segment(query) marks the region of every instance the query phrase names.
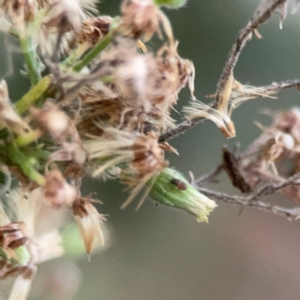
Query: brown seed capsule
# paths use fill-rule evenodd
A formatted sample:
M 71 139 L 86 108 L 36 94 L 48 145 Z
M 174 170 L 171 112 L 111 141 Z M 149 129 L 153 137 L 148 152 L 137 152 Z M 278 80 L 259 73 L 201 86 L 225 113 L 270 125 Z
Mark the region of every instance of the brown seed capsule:
M 178 179 L 174 178 L 170 180 L 170 183 L 174 185 L 180 190 L 182 190 L 182 191 L 187 189 L 187 185 L 183 182 Z
M 239 161 L 236 156 L 224 147 L 223 150 L 223 162 L 224 168 L 233 185 L 234 186 L 244 193 L 249 193 L 253 190 L 252 186 L 248 183 L 241 166 Z

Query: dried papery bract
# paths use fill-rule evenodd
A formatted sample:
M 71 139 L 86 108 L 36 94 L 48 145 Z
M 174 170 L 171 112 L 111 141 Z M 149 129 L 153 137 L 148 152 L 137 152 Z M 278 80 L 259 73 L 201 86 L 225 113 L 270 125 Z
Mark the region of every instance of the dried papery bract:
M 226 138 L 230 138 L 235 137 L 236 133 L 234 124 L 230 118 L 231 114 L 230 107 L 230 98 L 232 91 L 234 79 L 233 72 L 231 72 L 222 90 L 218 91 L 216 95 L 216 103 L 212 106 L 207 105 L 199 101 L 190 102 L 192 104 L 188 107 L 184 107 L 183 111 L 185 112 L 187 119 L 191 120 L 196 118 L 201 119 L 209 119 L 215 123 L 220 129 L 223 134 Z
M 42 109 L 32 108 L 31 113 L 34 119 L 37 123 L 40 130 L 45 133 L 49 132 L 51 136 L 56 143 L 61 143 L 65 141 L 68 133 L 70 133 L 70 130 L 72 127 L 71 121 L 67 115 L 67 114 L 60 110 L 58 106 L 47 100 Z
M 136 184 L 148 176 L 161 170 L 165 165 L 162 147 L 157 141 L 157 137 L 153 132 L 148 135 L 134 134 L 130 132 L 120 131 L 111 128 L 106 130 L 106 134 L 102 137 L 83 142 L 89 154 L 90 161 L 96 160 L 98 164 L 102 164 L 93 172 L 93 176 L 98 176 L 103 172 L 111 167 L 120 165 L 122 162 L 124 171 L 122 179 L 129 183 Z
M 215 123 L 218 126 L 225 137 L 230 138 L 235 137 L 235 128 L 233 123 L 227 114 L 220 110 L 212 107 L 203 103 L 199 101 L 193 101 L 190 106 L 184 108 L 183 110 L 188 120 L 189 119 L 193 119 L 197 118 L 202 119 L 208 119 Z
M 174 150 L 170 147 L 166 148 L 165 144 L 160 145 L 157 140 L 157 136 L 153 133 L 148 133 L 148 135 L 134 134 L 130 132 L 120 131 L 111 128 L 106 130 L 105 134 L 100 138 L 87 141 L 84 144 L 89 154 L 90 162 L 100 164 L 100 166 L 94 168 L 93 176 L 100 176 L 103 172 L 111 170 L 116 166 L 120 171 L 116 174 L 122 179 L 120 180 L 133 188 L 130 197 L 125 201 L 121 208 L 124 208 L 131 203 L 131 202 L 143 188 L 148 181 L 156 176 L 166 167 L 167 163 L 164 159 L 163 154 L 163 149 Z M 140 206 L 149 190 L 148 190 L 140 201 Z
M 84 242 L 87 253 L 90 254 L 93 249 L 97 237 L 104 246 L 104 239 L 102 225 L 103 221 L 105 221 L 105 217 L 98 213 L 97 209 L 86 199 L 82 198 L 78 198 L 73 204 L 72 209 L 73 207 L 73 214 L 79 229 L 81 235 Z
M 169 40 L 170 44 L 174 44 L 172 28 L 167 18 L 154 3 L 152 0 L 124 0 L 121 7 L 122 15 L 122 23 L 128 30 L 131 35 L 135 38 L 139 38 L 146 42 L 151 39 L 154 33 L 158 33 L 159 37 L 163 37 L 160 28 L 160 24 L 161 22 L 167 36 Z
M 300 109 L 297 107 L 295 107 L 291 109 L 274 115 L 274 118 L 272 126 L 276 127 L 279 130 L 286 133 L 290 133 L 298 144 L 300 144 Z
M 80 5 L 80 1 L 78 0 L 71 1 L 65 0 L 56 0 L 58 1 L 53 1 L 47 10 L 47 20 L 43 24 L 48 31 L 50 28 L 54 28 L 57 30 L 64 32 L 71 30 L 79 31 L 81 24 L 83 14 L 82 9 Z
M 276 99 L 276 97 L 271 95 L 277 94 L 278 90 L 269 90 L 265 87 L 257 87 L 248 85 L 244 85 L 239 82 L 235 80 L 234 80 L 231 93 L 230 100 L 231 110 L 233 110 L 246 101 L 253 99 L 260 98 L 267 98 Z
M 14 250 L 16 250 L 20 247 L 24 246 L 28 240 L 28 238 L 26 235 L 26 224 L 23 222 L 15 222 L 2 226 L 0 226 L 0 247 L 2 248 L 8 259 L 13 258 L 18 261 L 20 260 L 18 253 Z
M 43 23 L 38 33 L 38 44 L 43 55 L 57 55 L 56 50 L 64 54 L 70 52 L 70 47 L 73 48 L 72 41 L 76 40 L 77 36 L 81 29 L 82 23 L 86 16 L 86 12 L 92 11 L 93 12 L 97 11 L 94 0 L 75 0 L 71 1 L 65 0 L 55 0 L 47 1 L 41 0 L 39 3 L 39 8 L 45 9 L 46 14 L 43 19 Z
M 46 173 L 46 182 L 44 187 L 44 191 L 43 195 L 46 201 L 54 207 L 60 208 L 63 205 L 73 206 L 72 205 L 75 200 L 77 196 L 77 192 L 76 188 L 69 184 L 63 176 L 59 170 L 52 170 Z
M 79 32 L 76 36 L 76 41 L 79 45 L 77 51 L 76 49 L 77 55 L 77 57 L 79 57 L 86 51 L 92 47 L 100 41 L 109 31 L 109 26 L 113 19 L 111 17 L 107 16 L 98 16 L 100 17 L 95 17 L 89 18 L 83 21 Z
M 26 29 L 26 23 L 32 22 L 34 19 L 37 9 L 37 4 L 35 0 L 3 0 L 0 4 L 0 11 L 3 10 L 6 15 L 7 22 L 11 22 L 12 25 L 23 34 Z

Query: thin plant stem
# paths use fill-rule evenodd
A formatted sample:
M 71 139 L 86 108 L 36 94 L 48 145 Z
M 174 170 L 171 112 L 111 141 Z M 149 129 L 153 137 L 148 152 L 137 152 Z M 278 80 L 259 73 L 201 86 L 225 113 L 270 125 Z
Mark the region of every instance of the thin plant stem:
M 17 146 L 25 146 L 30 144 L 35 141 L 39 138 L 41 137 L 42 133 L 39 129 L 35 129 L 37 130 L 33 130 L 25 134 L 19 136 L 15 141 Z
M 48 75 L 44 77 L 34 86 L 19 100 L 15 103 L 15 107 L 19 114 L 21 114 L 25 112 L 34 104 L 38 101 L 43 94 L 47 91 L 50 86 L 51 82 L 51 77 L 52 76 Z
M 20 37 L 20 43 L 21 49 L 23 53 L 25 61 L 30 78 L 32 84 L 35 85 L 41 80 L 41 76 L 39 64 L 39 59 L 36 53 L 33 43 L 32 37 L 26 36 L 22 37 L 21 35 Z
M 83 57 L 83 59 L 74 66 L 73 70 L 77 72 L 81 71 L 86 65 L 87 65 L 101 52 L 111 43 L 113 35 L 113 32 L 110 32 L 91 50 Z

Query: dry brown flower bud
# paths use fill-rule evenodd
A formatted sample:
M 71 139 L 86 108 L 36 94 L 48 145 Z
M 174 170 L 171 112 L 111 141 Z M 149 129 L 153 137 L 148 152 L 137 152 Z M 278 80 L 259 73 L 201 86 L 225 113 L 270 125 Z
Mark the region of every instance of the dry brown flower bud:
M 135 142 L 132 148 L 134 153 L 134 157 L 131 163 L 132 168 L 134 169 L 140 178 L 145 178 L 149 174 L 153 174 L 162 171 L 168 164 L 164 162 L 163 153 L 162 149 L 160 145 L 157 141 L 157 137 L 152 131 L 146 136 L 142 135 L 136 138 Z
M 76 164 L 79 165 L 83 165 L 85 162 L 87 157 L 87 153 L 82 144 L 74 142 L 75 143 L 68 143 L 66 142 L 62 144 L 62 148 L 54 152 L 50 155 L 50 161 L 72 161 Z
M 97 212 L 96 208 L 87 200 L 83 198 L 79 198 L 74 202 L 72 207 L 74 216 L 80 231 L 80 233 L 83 239 L 87 253 L 90 254 L 94 246 L 95 242 L 98 237 L 101 242 L 103 246 L 104 242 L 102 224 L 104 220 L 105 222 L 105 217 Z
M 87 43 L 90 47 L 91 46 L 95 45 L 100 40 L 109 32 L 109 27 L 112 20 L 112 18 L 108 16 L 98 16 L 100 17 L 95 17 L 84 20 L 80 31 L 78 34 L 77 39 L 78 43 L 81 44 Z
M 49 132 L 55 142 L 62 143 L 66 138 L 66 136 L 70 129 L 70 120 L 68 116 L 54 104 L 49 101 L 47 101 L 44 105 L 42 109 L 32 108 L 31 111 L 35 121 L 39 124 L 39 129 L 45 132 Z
M 70 1 L 66 0 L 57 0 L 52 3 L 48 9 L 47 19 L 44 23 L 44 25 L 47 30 L 51 28 L 55 28 L 61 32 L 66 32 L 72 30 L 79 31 L 81 26 L 82 16 L 83 15 L 79 0 Z
M 9 20 L 19 29 L 24 29 L 24 23 L 28 22 L 32 22 L 34 19 L 37 8 L 37 4 L 35 0 L 3 0 L 0 4 L 0 10 L 3 9 L 9 16 Z
M 53 170 L 46 173 L 46 183 L 44 187 L 44 193 L 43 193 L 45 200 L 49 202 L 52 206 L 58 208 L 65 204 L 71 207 L 77 196 L 77 190 L 71 185 L 67 182 L 59 170 Z
M 162 35 L 160 29 L 160 24 L 162 24 L 165 32 L 169 40 L 170 44 L 174 44 L 173 37 L 172 28 L 167 18 L 153 2 L 152 0 L 124 0 L 121 7 L 122 15 L 122 20 L 123 24 L 128 30 L 130 34 L 134 38 L 139 38 L 146 42 L 151 39 L 154 33 L 159 33 L 158 34 L 161 39 Z
M 300 109 L 295 107 L 287 111 L 278 114 L 274 117 L 274 121 L 273 126 L 284 132 L 289 133 L 291 134 L 298 144 L 300 144 Z
M 123 24 L 128 27 L 131 31 L 132 36 L 135 38 L 140 38 L 146 41 L 150 40 L 154 33 L 157 32 L 161 37 L 160 26 L 160 16 L 158 7 L 154 4 L 152 0 L 125 0 L 122 4 L 121 8 Z
M 124 175 L 129 174 L 122 179 L 128 183 L 135 184 L 141 181 L 144 182 L 148 178 L 153 176 L 157 172 L 163 169 L 168 164 L 164 161 L 163 154 L 163 150 L 157 140 L 157 136 L 151 131 L 148 135 L 134 134 L 130 132 L 116 130 L 112 128 L 107 128 L 103 137 L 87 141 L 84 144 L 89 154 L 90 160 L 98 159 L 98 162 L 104 161 L 102 165 L 93 172 L 93 176 L 97 176 L 106 170 L 121 163 L 127 163 L 129 164 Z

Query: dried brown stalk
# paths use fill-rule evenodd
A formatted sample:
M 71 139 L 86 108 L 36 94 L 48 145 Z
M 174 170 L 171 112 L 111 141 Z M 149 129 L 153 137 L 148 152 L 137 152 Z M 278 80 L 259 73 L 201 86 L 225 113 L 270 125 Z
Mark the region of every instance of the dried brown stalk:
M 260 201 L 260 199 L 264 197 L 269 196 L 287 187 L 292 186 L 296 186 L 300 185 L 300 173 L 297 173 L 284 181 L 278 184 L 273 183 L 267 184 L 259 189 L 256 193 L 245 197 L 229 195 L 224 193 L 217 192 L 206 189 L 207 188 L 198 187 L 198 190 L 209 198 L 227 203 L 234 204 L 251 207 L 268 212 L 272 213 L 276 215 L 285 217 L 291 220 L 298 217 L 300 214 L 300 207 L 286 208 L 271 204 Z

